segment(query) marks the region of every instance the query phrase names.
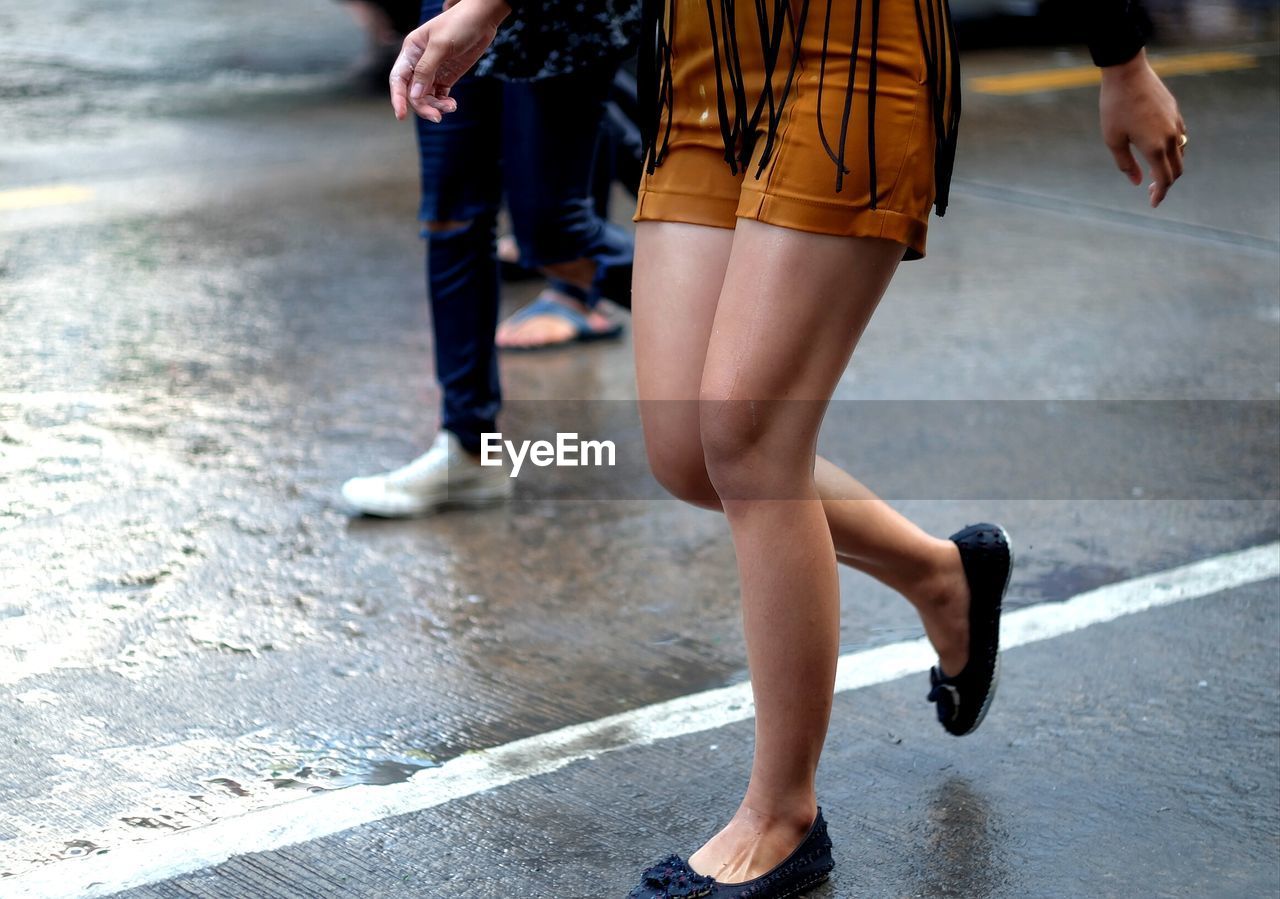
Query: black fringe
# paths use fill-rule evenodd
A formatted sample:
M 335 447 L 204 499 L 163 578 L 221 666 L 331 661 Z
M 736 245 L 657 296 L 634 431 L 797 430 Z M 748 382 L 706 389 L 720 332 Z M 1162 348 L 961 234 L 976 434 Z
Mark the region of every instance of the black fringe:
M 949 192 L 956 151 L 961 103 L 959 61 L 954 27 L 945 0 L 916 0 L 916 13 L 918 26 L 925 40 L 927 82 L 930 87 L 935 131 L 935 209 L 939 216 L 945 215 L 949 199 Z
M 808 19 L 810 0 L 753 0 L 765 66 L 764 86 L 749 114 L 735 16 L 735 0 L 706 0 L 717 86 L 717 108 L 726 161 L 735 174 L 748 165 L 761 133 L 765 141 L 756 173 L 759 178 L 774 151 L 778 131 L 799 63 L 798 47 Z M 922 39 L 935 133 L 935 209 L 939 216 L 945 215 L 955 158 L 961 105 L 959 64 L 954 27 L 946 0 L 914 0 L 916 17 Z M 677 0 L 643 0 L 643 29 L 639 68 L 639 96 L 647 173 L 661 165 L 669 149 L 674 91 L 670 35 L 674 33 Z M 849 82 L 846 88 L 838 148 L 832 149 L 821 114 L 830 31 L 830 4 L 826 10 L 818 86 L 818 128 L 822 146 L 835 165 L 835 191 L 841 191 L 849 169 L 845 163 L 862 28 L 863 0 L 830 0 L 856 4 Z M 870 3 L 870 69 L 867 82 L 866 142 L 870 176 L 870 207 L 875 210 L 878 200 L 876 157 L 876 95 L 877 57 L 881 0 L 865 0 Z M 775 89 L 774 78 L 784 39 L 792 40 L 792 58 L 780 92 Z

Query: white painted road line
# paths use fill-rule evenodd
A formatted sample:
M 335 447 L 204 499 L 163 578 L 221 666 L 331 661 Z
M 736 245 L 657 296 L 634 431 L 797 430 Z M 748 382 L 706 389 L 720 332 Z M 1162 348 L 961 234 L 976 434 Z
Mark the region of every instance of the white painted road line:
M 660 703 L 458 757 L 437 768 L 422 771 L 405 783 L 386 786 L 358 786 L 306 798 L 293 803 L 247 814 L 101 855 L 60 862 L 0 882 L 4 897 L 99 897 L 207 868 L 236 856 L 281 848 L 394 816 L 427 809 L 556 770 L 622 748 L 645 745 L 673 737 L 716 729 L 754 715 L 749 685 L 745 683 Z M 1042 604 L 1007 614 L 1002 621 L 1002 647 L 1007 649 L 1049 639 L 1149 609 L 1203 597 L 1280 576 L 1280 543 L 1273 543 L 1106 586 L 1058 603 Z M 935 660 L 926 641 L 920 638 L 840 657 L 836 690 L 842 692 L 879 684 L 922 672 Z
M 93 188 L 71 184 L 59 184 L 24 188 L 0 189 L 0 211 L 15 211 L 88 202 L 94 198 L 95 192 Z

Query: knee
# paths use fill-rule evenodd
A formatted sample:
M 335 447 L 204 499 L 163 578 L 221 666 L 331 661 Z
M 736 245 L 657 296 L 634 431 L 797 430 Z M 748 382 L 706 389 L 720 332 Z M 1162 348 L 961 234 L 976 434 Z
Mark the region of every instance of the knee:
M 699 434 L 708 478 L 721 501 L 807 497 L 812 491 L 817 436 L 807 422 L 811 412 L 802 401 L 737 399 L 704 392 L 699 409 Z
M 461 235 L 469 231 L 474 224 L 474 220 L 448 220 L 438 221 L 432 220 L 424 222 L 423 229 L 428 238 L 444 238 Z
M 649 443 L 647 451 L 650 467 L 655 478 L 663 488 L 675 498 L 702 508 L 720 509 L 716 492 L 708 477 L 701 449 L 696 439 Z
M 513 227 L 523 252 L 528 255 L 531 264 L 540 266 L 565 260 L 573 260 L 592 253 L 595 245 L 600 242 L 604 223 L 595 213 L 590 198 L 567 198 L 558 203 L 550 204 L 518 217 L 513 214 Z
M 745 499 L 760 473 L 765 433 L 759 405 L 753 401 L 709 397 L 705 395 L 700 403 L 699 434 L 708 480 L 722 499 Z
M 492 256 L 494 252 L 495 220 L 486 213 L 475 217 L 461 218 L 435 218 L 422 220 L 420 236 L 425 239 L 428 258 L 432 269 L 441 277 L 461 277 L 477 265 L 481 259 Z

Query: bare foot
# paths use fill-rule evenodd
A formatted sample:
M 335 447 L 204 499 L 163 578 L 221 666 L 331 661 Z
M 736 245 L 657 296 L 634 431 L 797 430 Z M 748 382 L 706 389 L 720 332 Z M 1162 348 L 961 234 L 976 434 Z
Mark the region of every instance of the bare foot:
M 695 872 L 712 877 L 722 883 L 740 883 L 763 875 L 781 863 L 805 838 L 816 816 L 817 808 L 815 802 L 803 813 L 791 816 L 766 815 L 743 805 L 727 825 L 689 858 L 689 863 Z
M 970 593 L 958 547 L 951 540 L 944 540 L 939 548 L 939 568 L 922 585 L 918 594 L 909 598 L 918 611 L 927 636 L 937 652 L 942 670 L 948 676 L 958 675 L 968 662 Z
M 496 345 L 501 348 L 512 349 L 525 349 L 555 346 L 571 343 L 580 336 L 573 322 L 553 314 L 542 314 L 521 316 L 518 311 L 515 316 L 499 325 L 495 338 Z M 538 299 L 550 300 L 584 316 L 589 329 L 598 333 L 604 333 L 614 328 L 616 324 L 605 315 L 588 307 L 574 298 L 551 288 L 545 288 Z

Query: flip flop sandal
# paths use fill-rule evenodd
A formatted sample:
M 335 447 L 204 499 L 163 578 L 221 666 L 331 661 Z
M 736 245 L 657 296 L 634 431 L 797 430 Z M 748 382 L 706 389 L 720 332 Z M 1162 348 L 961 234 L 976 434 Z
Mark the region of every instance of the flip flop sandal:
M 593 329 L 585 315 L 551 299 L 539 297 L 506 320 L 507 322 L 518 323 L 539 316 L 552 316 L 568 322 L 574 327 L 574 334 L 566 340 L 549 343 L 526 346 L 500 346 L 502 351 L 527 352 L 559 348 L 579 343 L 616 339 L 621 335 L 623 328 L 622 322 L 614 322 L 609 328 L 602 330 Z
M 693 871 L 685 860 L 676 855 L 671 855 L 644 871 L 641 883 L 629 893 L 627 899 L 749 899 L 787 899 L 798 896 L 827 880 L 834 865 L 831 852 L 832 846 L 820 808 L 807 835 L 790 855 L 773 869 L 757 878 L 740 883 L 725 884 Z
M 956 736 L 963 736 L 975 730 L 984 719 L 996 691 L 999 673 L 999 627 L 1003 598 L 1008 586 L 1013 564 L 1013 554 L 1007 533 L 997 524 L 981 523 L 966 527 L 949 538 L 958 546 L 971 595 L 970 612 L 969 661 L 956 676 L 947 676 L 938 665 L 930 671 L 931 689 L 927 699 L 935 703 L 939 721 L 948 732 Z

